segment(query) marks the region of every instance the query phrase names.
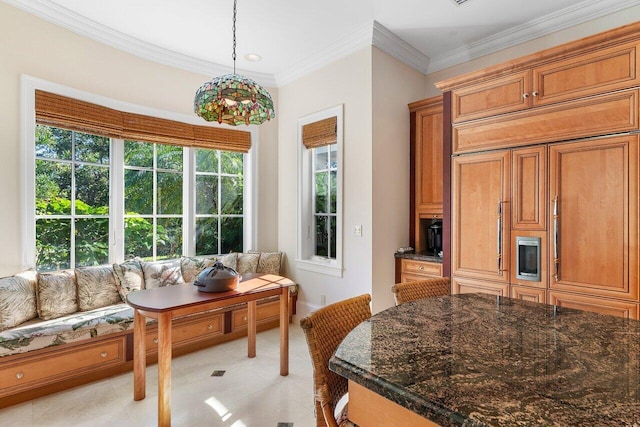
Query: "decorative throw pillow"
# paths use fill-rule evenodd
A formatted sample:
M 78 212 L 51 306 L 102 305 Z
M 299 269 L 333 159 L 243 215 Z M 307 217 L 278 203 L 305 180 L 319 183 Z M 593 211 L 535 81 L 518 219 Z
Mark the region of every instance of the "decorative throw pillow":
M 237 271 L 237 267 L 238 253 L 228 253 L 230 254 L 219 255 L 215 257 L 215 260 L 221 261 L 225 267 L 228 267 L 233 269 Z
M 96 266 L 94 267 L 79 267 L 75 269 L 78 292 L 78 305 L 80 311 L 85 311 L 116 304 L 122 301 L 118 292 L 117 280 L 114 273 L 112 266 Z
M 51 273 L 42 273 L 38 275 L 37 290 L 37 304 L 39 317 L 45 320 L 54 319 L 69 314 L 74 313 L 78 311 L 76 284 L 74 270 L 70 269 Z
M 145 289 L 149 289 L 182 283 L 184 282 L 181 270 L 181 260 L 177 259 L 176 260 L 166 261 L 144 262 L 141 263 L 145 282 Z
M 17 275 L 0 279 L 0 331 L 16 326 L 26 321 L 37 317 L 36 304 L 36 291 L 37 275 L 35 271 L 26 271 Z
M 127 261 L 121 264 L 113 264 L 113 269 L 118 280 L 117 284 L 120 295 L 124 301 L 126 301 L 126 297 L 129 292 L 144 289 L 144 278 L 142 268 L 139 259 L 135 258 Z
M 216 260 L 215 258 L 196 257 L 182 257 L 180 260 L 181 271 L 183 279 L 186 283 L 194 282 L 197 276 L 200 272 L 206 268 L 210 267 L 214 264 Z
M 239 274 L 252 273 L 256 273 L 257 271 L 258 262 L 260 257 L 260 253 L 238 253 L 237 264 L 236 270 Z
M 249 253 L 259 253 L 260 255 L 256 273 L 279 275 L 280 273 L 282 257 L 282 252 L 265 252 L 249 251 Z

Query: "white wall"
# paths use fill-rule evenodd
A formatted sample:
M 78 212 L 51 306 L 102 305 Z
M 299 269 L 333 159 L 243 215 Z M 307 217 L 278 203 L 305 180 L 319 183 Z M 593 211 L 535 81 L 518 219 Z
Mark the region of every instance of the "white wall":
M 437 82 L 494 65 L 566 43 L 578 40 L 584 37 L 602 32 L 640 20 L 640 5 L 631 8 L 553 33 L 510 48 L 505 49 L 447 69 L 432 73 L 427 76 L 425 98 L 438 95 L 440 91 L 433 85 Z
M 373 105 L 373 163 L 372 171 L 373 193 L 372 197 L 373 231 L 372 256 L 373 265 L 372 278 L 372 295 L 373 311 L 377 312 L 395 305 L 390 288 L 395 282 L 394 253 L 400 247 L 409 246 L 409 137 L 409 112 L 407 104 L 418 99 L 425 90 L 424 75 L 400 62 L 375 47 L 373 53 L 372 101 Z
M 192 115 L 192 102 L 196 89 L 212 76 L 204 76 L 165 66 L 127 54 L 80 36 L 0 2 L 0 180 L 3 184 L 0 188 L 0 276 L 14 274 L 22 269 L 21 209 L 20 200 L 20 75 L 24 74 L 114 99 L 166 111 Z M 253 143 L 259 145 L 258 176 L 259 197 L 258 249 L 277 249 L 277 119 L 259 127 L 260 140 Z M 277 91 L 269 90 L 275 96 L 277 105 Z
M 286 269 L 285 273 L 300 285 L 297 310 L 300 316 L 320 306 L 321 295 L 326 295 L 327 304 L 352 296 L 371 292 L 372 201 L 371 174 L 372 161 L 371 62 L 371 48 L 365 48 L 280 88 L 279 145 L 279 206 L 278 239 L 279 246 L 287 255 Z M 297 165 L 297 119 L 302 117 L 339 104 L 344 104 L 343 173 L 343 259 L 344 273 L 342 278 L 302 270 L 296 267 L 297 235 L 298 178 Z M 362 224 L 363 237 L 355 237 L 349 232 L 354 224 Z

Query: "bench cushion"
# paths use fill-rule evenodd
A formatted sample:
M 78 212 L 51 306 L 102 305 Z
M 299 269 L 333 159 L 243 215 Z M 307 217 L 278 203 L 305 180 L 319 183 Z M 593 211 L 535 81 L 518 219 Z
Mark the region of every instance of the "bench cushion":
M 34 320 L 18 327 L 0 332 L 0 357 L 27 352 L 39 349 L 88 339 L 126 330 L 133 328 L 133 309 L 125 303 L 114 305 L 74 314 L 46 321 Z

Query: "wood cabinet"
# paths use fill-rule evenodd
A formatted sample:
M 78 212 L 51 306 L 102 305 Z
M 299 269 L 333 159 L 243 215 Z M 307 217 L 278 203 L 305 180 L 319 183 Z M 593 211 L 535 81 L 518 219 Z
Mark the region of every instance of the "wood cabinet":
M 546 230 L 546 225 L 547 163 L 546 146 L 537 146 L 511 150 L 512 160 L 512 217 L 511 228 L 521 230 Z
M 510 285 L 510 297 L 527 301 L 539 303 L 546 303 L 547 299 L 546 293 L 548 292 L 544 289 L 533 287 L 514 285 Z
M 639 311 L 638 302 L 613 300 L 585 295 L 576 294 L 553 291 L 549 291 L 549 304 L 557 306 L 562 310 L 562 308 L 567 308 L 583 310 L 595 312 L 603 314 L 633 319 L 638 319 Z
M 539 63 L 535 62 L 536 56 L 528 57 L 505 64 L 505 72 L 496 76 L 478 77 L 477 81 L 452 89 L 452 121 L 455 123 L 517 111 L 530 108 L 632 87 L 640 84 L 640 64 L 638 52 L 640 44 L 637 40 L 611 45 L 612 40 L 604 37 L 600 40 L 588 40 L 567 46 L 561 56 L 546 58 L 542 54 Z
M 473 293 L 484 293 L 507 297 L 509 296 L 509 287 L 508 283 L 501 283 L 485 281 L 460 277 L 452 277 L 452 294 Z
M 280 302 L 276 299 L 275 301 L 267 302 L 257 305 L 256 314 L 256 324 L 259 325 L 269 321 L 275 321 L 279 319 Z M 246 329 L 248 323 L 247 310 L 245 307 L 232 311 L 231 320 L 231 328 L 232 332 Z
M 443 145 L 442 141 L 443 131 L 442 97 L 431 99 L 416 111 L 415 172 L 415 201 L 416 211 L 442 215 L 443 189 L 442 183 L 443 169 Z
M 411 259 L 401 259 L 401 282 L 405 283 L 408 282 L 422 280 L 435 277 L 442 277 L 442 263 L 415 260 Z
M 452 132 L 452 150 L 455 154 L 560 141 L 635 130 L 639 129 L 638 100 L 638 89 L 600 95 L 510 114 L 486 118 L 481 120 L 454 125 Z
M 504 283 L 509 283 L 510 250 L 509 246 L 510 214 L 510 151 L 499 151 L 471 155 L 454 157 L 452 168 L 452 275 Z
M 638 295 L 638 135 L 629 135 L 558 144 L 549 146 L 550 176 L 549 202 L 551 206 L 549 220 L 551 228 L 550 273 L 550 289 L 638 301 Z
M 417 253 L 425 252 L 427 248 L 427 235 L 426 228 L 432 224 L 432 220 L 441 220 L 443 213 L 443 98 L 439 96 L 409 104 L 412 125 L 411 134 L 411 171 L 410 175 L 411 183 L 410 224 L 410 244 Z
M 8 396 L 23 391 L 45 386 L 81 375 L 84 375 L 107 369 L 117 369 L 126 365 L 126 336 L 122 334 L 90 344 L 74 345 L 69 346 L 63 351 L 58 351 L 54 348 L 38 352 L 36 357 L 23 356 L 14 358 L 14 362 L 3 365 L 0 371 L 0 383 L 2 387 L 0 391 L 0 397 Z
M 179 347 L 189 343 L 195 342 L 220 335 L 224 334 L 224 315 L 221 313 L 205 313 L 175 320 L 172 329 L 172 347 Z M 158 348 L 157 327 L 149 327 L 147 331 L 146 343 L 147 353 L 156 353 Z

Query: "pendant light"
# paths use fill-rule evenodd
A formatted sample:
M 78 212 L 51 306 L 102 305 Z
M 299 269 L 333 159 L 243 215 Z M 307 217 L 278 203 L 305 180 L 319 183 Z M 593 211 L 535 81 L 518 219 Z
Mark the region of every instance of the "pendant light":
M 194 110 L 197 115 L 208 121 L 216 121 L 234 126 L 242 124 L 260 124 L 275 117 L 272 98 L 269 92 L 252 79 L 236 73 L 236 13 L 237 0 L 234 0 L 233 9 L 233 73 L 217 77 L 205 83 L 197 90 L 194 101 Z

